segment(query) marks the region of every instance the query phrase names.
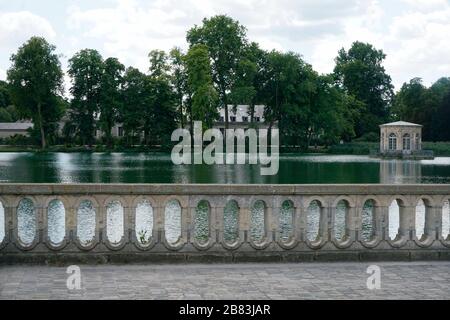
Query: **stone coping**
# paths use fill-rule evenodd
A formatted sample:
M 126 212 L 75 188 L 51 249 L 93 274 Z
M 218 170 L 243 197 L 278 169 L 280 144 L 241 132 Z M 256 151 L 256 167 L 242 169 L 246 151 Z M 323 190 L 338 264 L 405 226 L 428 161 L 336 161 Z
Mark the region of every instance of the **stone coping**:
M 334 195 L 339 194 L 343 195 L 347 194 L 358 195 L 391 195 L 396 194 L 419 195 L 425 194 L 430 195 L 450 195 L 450 184 L 276 184 L 163 184 L 55 184 L 34 184 L 12 183 L 0 183 L 0 195 L 57 195 L 69 194 L 74 195 L 99 194 L 122 195 L 144 194 L 165 195 L 276 195 Z

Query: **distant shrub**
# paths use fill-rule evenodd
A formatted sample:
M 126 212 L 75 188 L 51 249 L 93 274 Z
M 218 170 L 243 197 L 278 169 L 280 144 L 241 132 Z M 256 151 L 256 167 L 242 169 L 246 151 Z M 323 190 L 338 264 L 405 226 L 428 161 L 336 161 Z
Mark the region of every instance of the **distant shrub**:
M 378 142 L 380 139 L 379 134 L 374 132 L 369 132 L 354 140 L 356 142 Z

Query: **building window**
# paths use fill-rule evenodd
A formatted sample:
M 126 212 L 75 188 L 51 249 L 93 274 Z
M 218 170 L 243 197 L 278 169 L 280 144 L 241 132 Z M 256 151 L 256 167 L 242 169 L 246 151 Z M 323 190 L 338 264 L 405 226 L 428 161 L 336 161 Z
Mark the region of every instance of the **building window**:
M 232 122 L 236 122 L 236 117 L 234 116 L 230 116 L 230 121 Z
M 243 122 L 248 122 L 248 117 L 247 116 L 243 116 L 242 119 Z
M 421 149 L 420 142 L 420 135 L 418 134 L 416 134 L 415 139 L 415 148 L 416 150 L 420 150 Z
M 221 116 L 220 115 L 219 122 L 224 122 L 224 118 L 225 117 Z
M 118 127 L 118 137 L 123 137 L 124 133 L 123 131 L 123 127 Z
M 395 134 L 393 133 L 392 132 L 389 136 L 389 150 L 396 150 L 397 148 L 397 138 Z
M 409 134 L 407 133 L 403 135 L 403 150 L 411 150 L 411 139 Z
M 256 122 L 260 122 L 260 117 L 254 117 L 254 121 Z

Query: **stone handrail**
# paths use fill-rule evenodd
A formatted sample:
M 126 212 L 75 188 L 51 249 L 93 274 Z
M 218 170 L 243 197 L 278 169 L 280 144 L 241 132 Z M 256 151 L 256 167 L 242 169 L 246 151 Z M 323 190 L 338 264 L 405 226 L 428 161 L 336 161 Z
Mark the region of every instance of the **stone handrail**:
M 443 184 L 397 185 L 363 184 L 313 185 L 276 185 L 140 184 L 0 184 L 0 199 L 4 213 L 4 237 L 0 241 L 0 263 L 106 262 L 153 261 L 268 261 L 359 260 L 389 260 L 450 259 L 450 236 L 445 236 L 442 207 L 450 198 L 450 185 Z M 23 244 L 18 233 L 18 207 L 21 200 L 26 198 L 32 200 L 36 222 L 36 235 L 31 243 Z M 77 235 L 77 211 L 82 200 L 89 200 L 95 209 L 95 233 L 91 242 L 82 244 Z M 65 211 L 65 236 L 61 243 L 53 244 L 49 237 L 48 208 L 52 200 L 61 200 Z M 107 219 L 107 205 L 113 201 L 119 201 L 123 209 L 123 233 L 120 242 L 112 243 L 108 240 Z M 151 204 L 153 212 L 153 227 L 149 241 L 141 241 L 135 230 L 137 205 L 144 199 Z M 165 237 L 165 208 L 170 200 L 177 200 L 181 210 L 180 238 L 171 244 Z M 224 235 L 224 208 L 229 201 L 235 201 L 239 209 L 237 221 L 237 237 L 229 243 Z M 201 241 L 194 236 L 196 210 L 200 201 L 208 201 L 208 238 Z M 264 227 L 262 239 L 254 240 L 250 234 L 252 208 L 256 201 L 264 201 Z M 292 231 L 289 238 L 282 238 L 280 228 L 280 213 L 282 205 L 286 200 L 292 204 Z M 318 203 L 318 231 L 314 238 L 307 237 L 308 223 L 308 208 L 312 202 Z M 389 205 L 396 199 L 399 206 L 399 226 L 395 238 L 389 237 Z M 362 231 L 364 205 L 369 199 L 373 202 L 370 238 L 364 238 Z M 420 199 L 425 204 L 425 221 L 422 235 L 416 235 L 416 206 Z M 345 232 L 338 238 L 336 231 L 337 207 L 340 202 L 345 202 Z

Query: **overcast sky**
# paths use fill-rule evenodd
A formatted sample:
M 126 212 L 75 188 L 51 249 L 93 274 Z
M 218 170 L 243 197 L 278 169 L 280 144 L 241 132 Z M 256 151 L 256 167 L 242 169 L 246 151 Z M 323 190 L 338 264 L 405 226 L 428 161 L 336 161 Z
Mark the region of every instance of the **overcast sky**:
M 428 86 L 442 76 L 450 76 L 450 0 L 259 0 L 94 0 L 0 0 L 0 79 L 6 79 L 6 71 L 10 65 L 9 57 L 21 44 L 34 35 L 44 36 L 50 42 L 57 46 L 57 52 L 63 55 L 62 61 L 65 69 L 68 59 L 77 51 L 83 48 L 96 48 L 104 57 L 115 56 L 128 66 L 132 65 L 144 71 L 148 70 L 147 53 L 154 48 L 168 50 L 175 45 L 186 49 L 185 33 L 193 24 L 200 24 L 203 17 L 226 13 L 247 27 L 249 40 L 258 42 L 262 48 L 297 52 L 320 73 L 332 72 L 337 51 L 342 47 L 348 49 L 354 40 L 369 42 L 387 54 L 385 66 L 398 90 L 404 81 L 420 76 Z

